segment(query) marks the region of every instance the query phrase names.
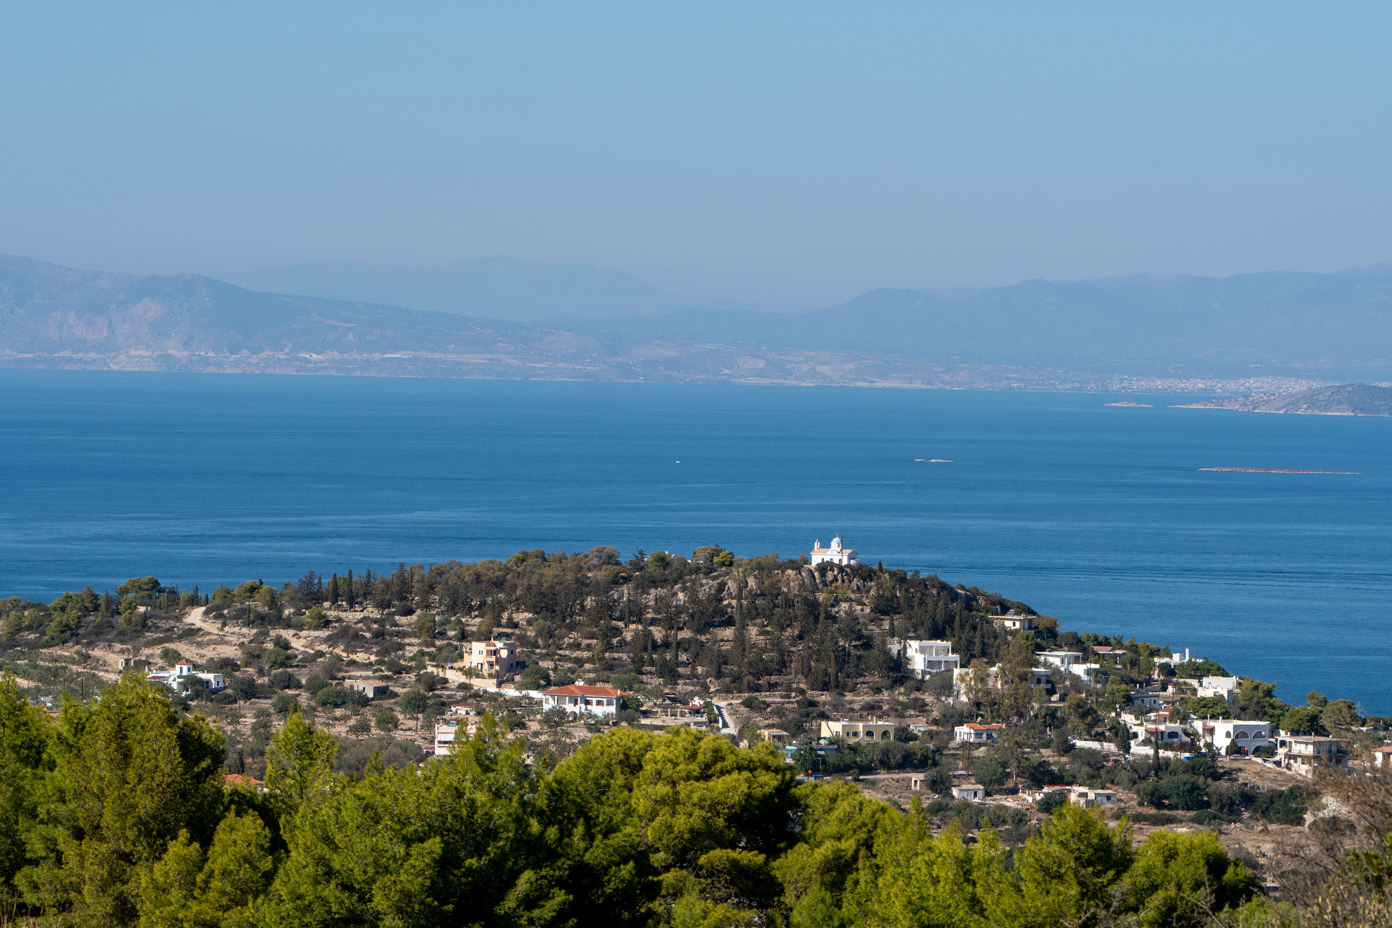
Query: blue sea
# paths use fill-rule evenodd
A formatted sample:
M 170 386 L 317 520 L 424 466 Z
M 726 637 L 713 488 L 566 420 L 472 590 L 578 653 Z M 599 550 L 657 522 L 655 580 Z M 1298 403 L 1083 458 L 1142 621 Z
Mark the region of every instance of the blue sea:
M 771 552 L 793 557 L 838 533 L 869 563 L 918 570 L 1022 600 L 1069 628 L 1132 636 L 1211 657 L 1232 671 L 1278 682 L 1281 696 L 1300 703 L 1309 689 L 1356 700 L 1367 713 L 1392 714 L 1392 419 L 1263 415 L 1169 407 L 1185 398 L 1127 396 L 1152 408 L 1114 407 L 1104 395 L 729 386 L 470 381 L 0 370 L 0 594 L 44 600 L 89 583 L 99 590 L 145 574 L 188 589 L 252 579 L 280 582 L 304 575 L 508 556 L 522 549 L 579 551 L 598 545 L 685 553 L 714 542 L 746 557 Z M 1355 475 L 1204 472 L 1206 466 L 1359 472 Z

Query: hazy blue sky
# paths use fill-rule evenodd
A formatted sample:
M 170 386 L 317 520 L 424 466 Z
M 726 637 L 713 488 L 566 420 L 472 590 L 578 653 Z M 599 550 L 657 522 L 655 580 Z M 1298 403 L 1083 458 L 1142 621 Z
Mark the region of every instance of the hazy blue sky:
M 1273 269 L 1329 270 L 1392 259 L 1392 4 L 1227 3 L 1159 4 L 556 4 L 336 3 L 6 3 L 0 28 L 0 250 L 73 265 L 153 272 L 219 271 L 320 260 L 358 260 L 426 266 L 489 254 L 616 267 L 680 292 L 828 305 L 874 286 L 944 287 L 1154 271 L 1217 274 Z

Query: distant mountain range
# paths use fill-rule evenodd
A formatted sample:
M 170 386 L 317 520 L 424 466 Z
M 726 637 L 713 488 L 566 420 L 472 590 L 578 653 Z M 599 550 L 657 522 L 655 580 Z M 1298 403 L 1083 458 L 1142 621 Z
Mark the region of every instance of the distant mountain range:
M 0 256 L 0 365 L 346 373 L 563 379 L 678 380 L 1078 389 L 1105 389 L 1119 377 L 1202 383 L 1204 378 L 1284 377 L 1307 381 L 1392 380 L 1392 264 L 1328 274 L 1271 272 L 1222 278 L 1135 276 L 1067 283 L 1036 281 L 977 291 L 873 290 L 836 307 L 792 313 L 725 301 L 694 302 L 613 270 L 485 258 L 424 271 L 326 263 L 239 276 L 271 293 L 197 275 L 157 276 L 74 270 L 24 258 Z
M 757 313 L 681 312 L 654 319 L 574 321 L 576 327 L 666 338 L 685 338 L 704 332 L 733 344 L 777 344 L 807 349 L 837 349 L 971 364 L 1005 360 L 1012 364 L 1153 375 L 1243 377 L 1258 372 L 1322 379 L 1387 376 L 1392 370 L 1392 264 L 1334 274 L 1256 274 L 1222 278 L 1134 276 L 1067 284 L 1036 280 L 943 300 L 918 290 L 873 290 L 842 305 L 789 318 Z
M 439 267 L 422 269 L 344 262 L 325 262 L 243 272 L 226 276 L 231 282 L 253 290 L 363 302 L 519 322 L 541 322 L 560 317 L 581 319 L 662 315 L 686 309 L 780 312 L 802 312 L 809 308 L 676 295 L 623 272 L 590 266 L 553 264 L 502 257 L 489 257 L 462 261 Z

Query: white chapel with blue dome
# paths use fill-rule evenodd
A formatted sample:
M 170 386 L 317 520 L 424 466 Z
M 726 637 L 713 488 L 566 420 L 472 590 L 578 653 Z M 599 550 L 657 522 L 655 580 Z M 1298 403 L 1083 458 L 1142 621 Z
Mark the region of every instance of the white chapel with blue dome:
M 811 554 L 811 564 L 831 563 L 843 566 L 859 564 L 857 552 L 853 549 L 844 547 L 842 540 L 838 535 L 832 539 L 829 547 L 822 547 L 819 539 L 815 542 Z

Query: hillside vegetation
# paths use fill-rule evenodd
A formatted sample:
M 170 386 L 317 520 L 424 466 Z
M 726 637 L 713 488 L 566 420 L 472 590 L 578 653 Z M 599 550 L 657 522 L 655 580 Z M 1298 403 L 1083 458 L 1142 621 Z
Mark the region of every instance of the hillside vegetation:
M 1038 615 L 1035 633 L 1008 633 L 990 618 L 1008 611 L 1034 616 L 1024 603 L 903 571 L 738 557 L 713 545 L 691 555 L 521 552 L 506 561 L 403 566 L 389 574 L 311 574 L 277 588 L 254 580 L 204 593 L 136 577 L 113 592 L 73 591 L 48 604 L 0 600 L 0 771 L 0 899 L 14 918 L 77 925 L 1091 925 L 1315 924 L 1329 898 L 1372 912 L 1379 895 L 1352 875 L 1343 852 L 1390 832 L 1366 798 L 1317 815 L 1318 793 L 1299 785 L 1254 782 L 1221 758 L 1159 752 L 1118 766 L 1071 741 L 1117 739 L 1116 712 L 1142 684 L 1223 672 L 1208 660 L 1173 667 L 1154 645 L 1065 631 Z M 608 683 L 632 695 L 627 709 L 609 722 L 551 719 L 520 697 L 494 692 L 456 666 L 470 640 L 515 638 L 527 659 L 513 684 L 523 690 L 573 682 Z M 896 719 L 894 740 L 786 759 L 757 736 L 774 724 L 810 745 L 822 721 L 848 716 Z M 1349 703 L 1313 694 L 1304 708 L 1276 701 L 1270 685 L 1245 680 L 1237 712 L 1345 734 L 1364 724 Z M 228 678 L 225 691 L 174 693 L 134 672 L 118 676 L 118 660 L 141 655 L 167 665 L 184 658 Z M 889 645 L 913 637 L 947 639 L 972 671 L 959 694 L 947 673 L 919 680 Z M 1073 783 L 1126 790 L 1132 824 L 1046 796 L 1035 812 L 1017 801 L 1026 789 Z M 1106 665 L 1108 682 L 1090 687 L 1057 674 L 1048 690 L 1029 686 L 1037 649 L 1073 648 Z M 731 718 L 724 736 L 687 727 L 659 728 L 641 709 L 668 696 L 718 706 Z M 879 770 L 916 770 L 925 792 L 882 802 L 879 781 L 816 782 L 804 777 L 808 761 L 853 779 Z M 424 759 L 433 724 L 466 697 L 470 736 L 447 757 Z M 945 733 L 969 719 L 1006 723 L 1007 737 L 973 753 L 949 744 Z M 1270 832 L 1314 855 L 1297 866 L 1232 848 Z M 956 770 L 986 785 L 999 804 L 952 802 Z M 370 701 L 343 684 L 372 676 L 390 684 L 388 698 Z M 1261 873 L 1299 906 L 1278 908 L 1261 894 Z M 62 694 L 47 714 L 31 700 Z M 1365 876 L 1386 864 L 1365 856 Z

